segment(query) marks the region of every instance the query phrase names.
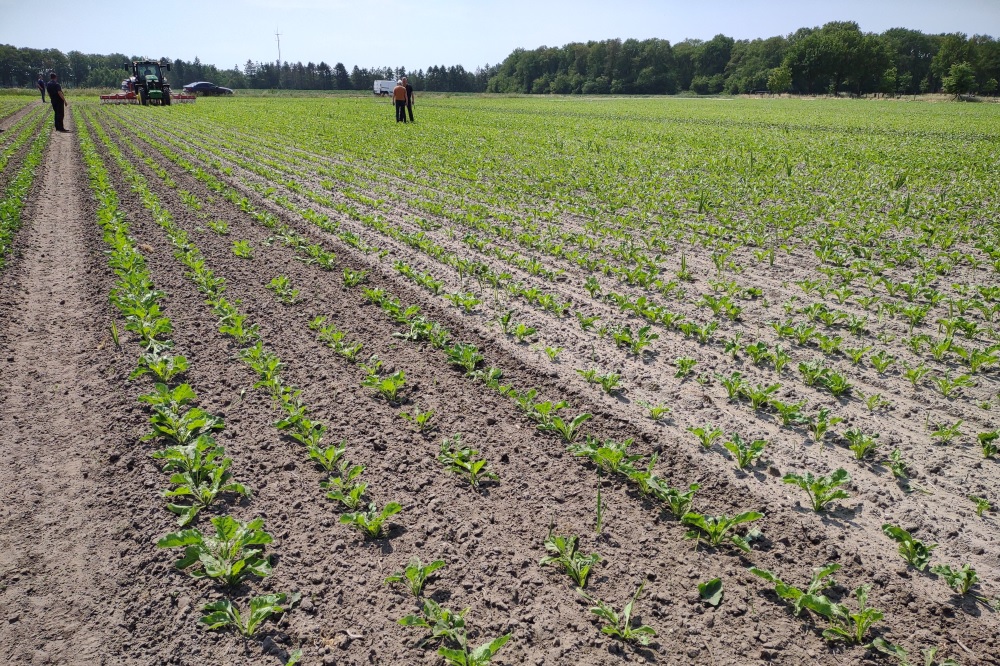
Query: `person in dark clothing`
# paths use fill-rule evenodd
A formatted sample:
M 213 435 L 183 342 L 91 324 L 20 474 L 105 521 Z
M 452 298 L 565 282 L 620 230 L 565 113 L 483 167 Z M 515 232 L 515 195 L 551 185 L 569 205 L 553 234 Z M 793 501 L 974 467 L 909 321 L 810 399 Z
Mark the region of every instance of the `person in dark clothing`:
M 393 91 L 393 102 L 395 106 L 396 114 L 396 121 L 406 123 L 406 90 L 401 80 L 397 80 L 397 84 Z
M 36 87 L 40 90 L 43 104 L 45 101 L 46 85 L 41 75 L 36 82 Z
M 414 98 L 413 91 L 413 86 L 408 81 L 407 77 L 403 77 L 402 82 L 406 91 L 406 105 L 409 115 L 409 122 L 415 122 L 413 116 L 413 102 Z
M 57 131 L 64 132 L 70 131 L 64 128 L 64 119 L 65 109 L 68 105 L 61 88 L 58 82 L 56 73 L 51 73 L 49 82 L 46 86 L 54 112 L 55 127 Z

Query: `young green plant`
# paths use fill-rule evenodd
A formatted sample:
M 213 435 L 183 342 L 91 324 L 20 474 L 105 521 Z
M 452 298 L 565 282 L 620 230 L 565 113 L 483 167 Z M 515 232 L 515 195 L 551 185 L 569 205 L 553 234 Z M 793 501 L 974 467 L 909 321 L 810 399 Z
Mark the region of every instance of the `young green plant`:
M 562 567 L 563 571 L 571 578 L 578 588 L 582 589 L 586 587 L 588 577 L 593 566 L 601 560 L 600 555 L 593 553 L 585 555 L 578 550 L 578 537 L 573 535 L 565 537 L 556 535 L 551 527 L 544 543 L 545 550 L 549 553 L 538 562 L 542 566 L 553 564 Z

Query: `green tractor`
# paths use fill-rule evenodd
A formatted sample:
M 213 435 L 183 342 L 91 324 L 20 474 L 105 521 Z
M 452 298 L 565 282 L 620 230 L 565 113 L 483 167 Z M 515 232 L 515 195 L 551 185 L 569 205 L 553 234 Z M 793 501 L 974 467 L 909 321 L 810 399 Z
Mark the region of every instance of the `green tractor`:
M 170 70 L 169 63 L 161 65 L 158 61 L 136 61 L 126 66 L 131 68 L 132 74 L 132 84 L 136 95 L 141 105 L 150 105 L 150 104 L 167 106 L 171 104 L 170 87 L 163 73 L 163 69 Z

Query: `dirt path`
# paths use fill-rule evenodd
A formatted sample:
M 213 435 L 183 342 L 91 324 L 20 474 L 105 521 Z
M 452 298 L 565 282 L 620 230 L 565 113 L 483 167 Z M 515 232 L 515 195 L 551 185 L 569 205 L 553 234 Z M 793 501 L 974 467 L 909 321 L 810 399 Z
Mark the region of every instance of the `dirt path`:
M 54 134 L 21 237 L 22 258 L 8 267 L 0 282 L 0 385 L 0 608 L 0 662 L 23 664 L 104 664 L 111 645 L 121 644 L 123 631 L 107 606 L 114 606 L 119 545 L 113 535 L 118 521 L 105 502 L 115 480 L 97 472 L 110 430 L 105 424 L 120 400 L 101 375 L 107 372 L 108 351 L 97 352 L 105 332 L 106 273 L 99 270 L 102 257 L 94 252 L 99 238 L 87 196 L 86 182 L 74 135 Z

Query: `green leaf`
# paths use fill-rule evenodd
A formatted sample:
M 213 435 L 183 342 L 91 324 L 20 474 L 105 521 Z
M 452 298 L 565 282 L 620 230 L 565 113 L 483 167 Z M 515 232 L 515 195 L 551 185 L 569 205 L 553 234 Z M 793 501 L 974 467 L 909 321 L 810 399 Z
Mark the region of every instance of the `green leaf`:
M 409 627 L 416 626 L 430 628 L 431 626 L 421 615 L 409 615 L 401 618 L 397 621 L 400 625 Z
M 723 588 L 723 584 L 720 578 L 711 579 L 713 580 L 698 584 L 699 595 L 703 601 L 712 606 L 718 606 L 722 600 L 724 592 Z
M 780 579 L 771 572 L 767 570 L 753 566 L 748 568 L 749 572 L 771 583 L 777 583 L 781 582 Z

